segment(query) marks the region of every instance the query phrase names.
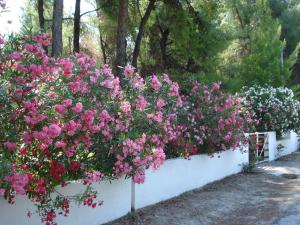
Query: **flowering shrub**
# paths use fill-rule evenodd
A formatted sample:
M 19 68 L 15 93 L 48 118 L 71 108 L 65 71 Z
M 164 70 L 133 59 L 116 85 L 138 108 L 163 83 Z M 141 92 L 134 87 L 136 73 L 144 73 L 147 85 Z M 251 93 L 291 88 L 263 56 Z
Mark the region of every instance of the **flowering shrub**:
M 119 78 L 114 76 L 110 68 L 106 64 L 100 69 L 95 68 L 95 61 L 82 53 L 70 58 L 51 58 L 46 55 L 42 47 L 50 44 L 49 35 L 43 34 L 38 36 L 16 38 L 6 43 L 0 38 L 0 139 L 0 194 L 6 198 L 9 203 L 13 203 L 15 195 L 27 195 L 37 206 L 43 222 L 48 225 L 55 224 L 55 217 L 59 214 L 68 215 L 70 200 L 74 199 L 88 206 L 95 207 L 103 202 L 97 202 L 96 193 L 92 188 L 91 183 L 101 181 L 102 177 L 113 178 L 123 176 L 132 176 L 135 183 L 144 183 L 145 175 L 145 169 L 150 167 L 157 169 L 165 160 L 164 145 L 178 135 L 173 123 L 175 119 L 174 109 L 181 104 L 178 85 L 170 80 L 167 75 L 159 76 L 154 75 L 145 80 L 139 75 L 134 73 L 134 68 L 129 66 L 124 69 L 124 83 L 121 87 Z M 64 187 L 68 185 L 68 181 L 80 179 L 86 186 L 86 191 L 75 196 L 65 196 L 57 192 L 55 188 L 58 184 Z M 56 197 L 50 194 L 56 191 Z
M 299 125 L 299 118 L 300 102 L 294 98 L 293 91 L 287 88 L 283 87 L 276 88 L 270 87 L 254 86 L 249 88 L 244 88 L 242 92 L 243 102 L 244 107 L 249 109 L 255 112 L 256 118 L 258 119 L 258 123 L 256 126 L 256 131 L 276 131 L 276 133 L 280 135 L 285 132 L 289 130 L 297 130 Z
M 183 104 L 183 109 L 178 116 L 178 127 L 181 132 L 181 137 L 173 141 L 171 151 L 176 154 L 187 156 L 198 153 L 212 153 L 216 151 L 227 150 L 230 148 L 237 148 L 243 140 L 243 133 L 254 120 L 251 114 L 242 110 L 240 102 L 240 98 L 236 96 L 226 95 L 221 91 L 221 83 L 215 83 L 210 86 L 203 85 L 195 81 L 194 81 L 189 95 L 187 95 Z

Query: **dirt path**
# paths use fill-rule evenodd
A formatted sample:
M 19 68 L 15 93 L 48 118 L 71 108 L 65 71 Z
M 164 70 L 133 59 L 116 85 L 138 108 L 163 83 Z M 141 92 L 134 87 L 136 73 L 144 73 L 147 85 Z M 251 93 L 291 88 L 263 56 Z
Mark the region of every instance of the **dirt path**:
M 249 174 L 238 174 L 208 185 L 200 189 L 189 192 L 170 200 L 139 210 L 134 215 L 129 215 L 106 225 L 300 225 L 300 151 L 293 154 L 271 163 L 262 164 L 257 168 L 255 173 Z M 291 174 L 299 174 L 299 179 L 289 179 L 282 176 L 282 174 Z

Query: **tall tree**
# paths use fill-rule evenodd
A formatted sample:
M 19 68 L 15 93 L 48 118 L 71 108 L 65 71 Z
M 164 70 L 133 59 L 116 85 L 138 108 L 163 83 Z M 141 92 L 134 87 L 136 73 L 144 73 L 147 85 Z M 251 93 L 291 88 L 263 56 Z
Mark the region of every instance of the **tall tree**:
M 137 68 L 137 62 L 140 50 L 141 43 L 144 33 L 145 26 L 149 18 L 151 13 L 154 8 L 156 0 L 149 0 L 149 3 L 147 7 L 146 11 L 144 15 L 141 19 L 139 27 L 139 29 L 135 42 L 135 44 L 132 59 L 132 65 Z
M 56 56 L 56 57 L 62 54 L 63 47 L 62 38 L 62 30 L 63 10 L 63 0 L 54 0 L 53 9 L 53 21 L 52 28 L 52 56 Z
M 298 44 L 300 40 L 300 28 L 299 24 L 300 16 L 300 1 L 298 0 L 283 1 L 275 0 L 269 0 L 269 4 L 272 11 L 272 16 L 280 21 L 282 27 L 282 31 L 281 38 L 286 41 L 286 46 L 284 50 L 284 58 L 287 58 L 293 51 Z M 291 80 L 291 84 L 300 83 L 300 56 L 293 67 Z
M 80 50 L 80 45 L 79 41 L 80 37 L 80 21 L 81 17 L 80 12 L 80 6 L 81 0 L 76 0 L 75 8 L 74 19 L 74 24 L 73 41 L 73 52 L 79 52 Z
M 38 12 L 39 22 L 40 30 L 41 32 L 45 32 L 45 25 L 44 10 L 44 0 L 38 0 L 37 4 Z
M 234 51 L 235 57 L 231 56 L 224 60 L 229 62 L 228 67 L 233 72 L 232 77 L 241 82 L 239 86 L 259 84 L 268 84 L 274 86 L 282 86 L 287 84 L 291 74 L 291 68 L 295 62 L 296 56 L 297 56 L 298 46 L 284 61 L 281 56 L 285 48 L 285 42 L 281 38 L 281 27 L 279 21 L 272 18 L 271 11 L 267 0 L 245 1 L 241 0 L 230 0 L 228 5 L 230 14 L 227 17 L 228 19 L 233 18 L 228 22 L 235 25 L 235 40 L 233 40 L 232 44 L 228 49 L 231 55 Z
M 127 60 L 127 56 L 126 52 L 127 44 L 126 38 L 127 34 L 128 11 L 128 0 L 119 0 L 119 11 L 118 16 L 117 35 L 117 39 L 116 58 L 116 66 L 115 64 L 117 74 L 120 78 L 122 75 L 122 68 L 119 68 L 126 66 Z
M 44 0 L 38 0 L 37 4 L 38 14 L 39 22 L 40 32 L 46 32 L 45 25 L 44 9 Z M 46 46 L 44 46 L 44 49 L 48 55 L 48 47 Z

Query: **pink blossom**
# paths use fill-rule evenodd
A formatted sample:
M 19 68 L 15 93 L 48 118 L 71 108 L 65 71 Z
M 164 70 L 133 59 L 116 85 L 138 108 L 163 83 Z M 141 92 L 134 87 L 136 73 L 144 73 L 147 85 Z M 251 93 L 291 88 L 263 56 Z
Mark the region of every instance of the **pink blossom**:
M 105 80 L 101 82 L 100 85 L 106 88 L 110 88 L 109 89 L 113 88 L 113 82 L 110 80 Z
M 16 194 L 24 195 L 26 193 L 25 188 L 29 180 L 27 175 L 17 174 L 19 173 L 14 173 L 14 174 L 7 176 L 4 178 L 14 190 L 15 190 Z
M 120 106 L 120 108 L 124 113 L 129 114 L 131 113 L 131 107 L 130 103 L 126 101 L 127 102 L 122 102 Z
M 95 84 L 96 82 L 97 84 L 97 81 L 100 75 L 100 72 L 97 68 L 94 75 L 93 73 L 92 77 L 91 75 L 90 77 L 90 81 Z
M 219 82 L 215 82 L 214 84 L 213 82 L 212 89 L 213 91 L 218 90 L 220 89 L 221 85 L 221 83 Z
M 61 128 L 56 124 L 52 124 L 49 126 L 48 133 L 51 138 L 54 138 L 60 135 L 61 133 Z
M 32 79 L 33 79 L 37 77 L 41 77 L 42 70 L 41 66 L 33 64 L 30 64 L 29 67 Z
M 227 142 L 230 142 L 232 138 L 232 134 L 233 133 L 229 132 L 222 138 Z
M 102 71 L 106 77 L 113 77 L 112 70 L 109 66 L 110 65 L 104 64 L 102 68 Z
M 147 115 L 147 118 L 159 123 L 161 123 L 163 119 L 163 114 L 160 110 L 158 113 L 157 111 L 154 115 L 153 113 Z
M 158 135 L 157 134 L 153 134 L 151 137 L 151 142 L 154 144 L 159 146 L 160 144 L 161 146 L 161 141 Z
M 31 116 L 25 116 L 25 121 L 28 125 L 32 125 L 33 126 L 41 122 L 47 118 L 47 116 L 41 114 L 37 114 L 31 113 Z
M 158 169 L 163 163 L 166 157 L 164 152 L 163 149 L 164 148 L 158 147 L 160 148 L 156 148 L 154 152 L 154 156 L 153 167 L 154 169 Z
M 35 51 L 35 47 L 31 44 L 26 44 L 25 47 L 26 51 L 30 52 L 34 52 Z
M 134 73 L 135 69 L 134 67 L 129 65 L 130 66 L 126 66 L 124 70 L 124 75 L 125 77 L 129 77 Z
M 149 104 L 144 97 L 145 96 L 139 96 L 137 100 L 135 105 L 137 110 L 140 111 L 144 111 L 144 110 L 148 105 Z
M 86 110 L 81 116 L 82 120 L 83 120 L 88 124 L 89 124 L 93 123 L 95 114 L 95 111 L 90 110 Z
M 111 93 L 112 97 L 115 97 L 121 94 L 121 92 L 120 81 L 118 77 L 117 77 L 113 79 L 112 82 L 113 87 L 112 85 L 112 91 Z
M 18 52 L 14 52 L 10 54 L 9 57 L 10 58 L 15 60 L 16 61 L 21 61 L 22 59 L 22 55 Z
M 123 161 L 124 159 L 125 158 L 119 155 L 117 155 L 117 160 L 114 165 L 114 171 L 118 177 L 119 176 L 120 176 L 124 174 L 128 174 L 128 173 L 132 172 L 133 169 L 132 166 L 129 165 L 129 163 Z
M 50 40 L 48 38 L 46 41 L 45 39 L 42 43 L 42 45 L 47 46 L 51 45 L 50 44 Z
M 72 104 L 72 99 L 67 99 L 62 101 L 62 105 L 67 106 L 71 106 Z
M 159 98 L 156 104 L 156 106 L 159 108 L 157 109 L 162 109 L 166 104 L 166 103 L 163 99 Z
M 78 81 L 71 82 L 70 81 L 68 85 L 72 93 L 75 94 L 79 92 L 84 93 L 89 93 L 90 90 L 89 89 L 88 83 L 82 80 L 76 80 Z
M 173 83 L 170 88 L 170 90 L 168 94 L 169 96 L 173 96 L 174 97 L 179 96 L 179 85 L 177 83 Z
M 56 140 L 55 145 L 56 148 L 60 148 L 64 149 L 66 147 L 66 143 L 62 141 L 57 141 Z
M 145 179 L 145 172 L 142 170 L 137 171 L 134 175 L 133 178 L 134 183 L 135 183 L 139 184 L 144 183 Z
M 84 184 L 90 184 L 94 182 L 98 182 L 101 181 L 101 180 L 103 176 L 104 175 L 100 172 L 98 171 L 94 171 L 92 172 L 88 172 L 86 173 L 86 177 L 84 179 Z
M 151 82 L 151 87 L 155 90 L 157 90 L 161 88 L 161 84 L 159 80 L 156 75 L 152 75 Z
M 91 125 L 93 126 L 89 126 L 89 130 L 93 133 L 96 133 L 100 131 L 101 129 L 101 127 L 97 125 Z
M 25 131 L 22 137 L 25 144 L 31 144 L 33 140 L 32 134 L 30 134 L 30 133 L 26 131 L 26 133 Z
M 4 196 L 6 190 L 4 188 L 0 188 L 0 196 Z
M 76 104 L 72 109 L 75 113 L 81 113 L 83 108 L 83 106 L 81 102 L 77 103 Z
M 81 126 L 81 124 L 79 123 L 77 123 L 73 120 L 69 120 L 71 121 L 67 122 L 63 128 L 63 130 L 65 130 L 69 136 L 73 136 Z
M 134 78 L 130 80 L 131 83 L 133 87 L 141 91 L 144 89 L 145 85 L 144 79 L 139 75 L 137 75 L 133 77 Z
M 16 80 L 16 83 L 21 84 L 25 84 L 26 82 L 26 80 L 22 77 L 18 77 L 14 80 Z
M 75 153 L 75 151 L 74 147 L 68 147 L 65 151 L 66 156 L 69 157 L 73 157 Z
M 55 93 L 53 92 L 51 92 L 48 94 L 49 98 L 54 99 L 55 99 L 59 96 Z
M 68 78 L 72 75 L 72 70 L 74 65 L 73 64 L 71 60 L 69 59 L 63 59 L 63 58 L 59 60 L 59 62 L 61 66 L 63 71 L 63 75 Z
M 37 105 L 35 101 L 23 101 L 23 105 L 25 109 L 32 112 L 36 112 L 37 110 Z
M 107 123 L 113 119 L 106 110 L 104 110 L 100 113 L 99 117 L 102 122 Z
M 17 146 L 15 142 L 11 142 L 7 141 L 9 142 L 4 142 L 4 147 L 10 151 L 15 150 Z
M 56 105 L 55 107 L 55 111 L 60 114 L 63 115 L 67 113 L 67 108 L 66 110 L 65 106 L 61 105 Z

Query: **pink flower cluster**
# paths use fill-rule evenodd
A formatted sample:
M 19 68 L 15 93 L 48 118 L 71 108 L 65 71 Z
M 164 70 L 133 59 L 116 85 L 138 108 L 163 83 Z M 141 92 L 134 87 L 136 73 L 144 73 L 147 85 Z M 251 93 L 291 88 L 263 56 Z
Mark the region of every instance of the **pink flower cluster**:
M 167 143 L 178 135 L 174 122 L 176 117 L 175 110 L 181 103 L 178 84 L 171 81 L 167 75 L 154 75 L 144 79 L 140 75 L 136 74 L 132 66 L 126 66 L 124 70 L 125 79 L 121 86 L 120 79 L 113 74 L 111 68 L 107 65 L 97 69 L 95 61 L 86 55 L 81 53 L 68 58 L 52 58 L 46 55 L 43 46 L 48 46 L 50 41 L 49 35 L 42 34 L 38 36 L 21 38 L 11 43 L 5 43 L 1 40 L 6 48 L 11 48 L 11 53 L 5 54 L 0 51 L 0 74 L 7 79 L 7 101 L 0 105 L 1 112 L 0 124 L 7 128 L 4 132 L 0 133 L 0 146 L 6 154 L 1 155 L 1 160 L 9 162 L 12 166 L 8 168 L 7 176 L 0 178 L 0 194 L 7 196 L 9 203 L 15 194 L 27 194 L 32 200 L 40 205 L 40 213 L 46 218 L 42 221 L 52 223 L 57 214 L 52 212 L 63 209 L 64 214 L 69 212 L 65 199 L 61 197 L 60 204 L 53 206 L 53 210 L 43 209 L 44 203 L 50 201 L 50 192 L 58 185 L 65 187 L 69 180 L 82 179 L 87 186 L 87 191 L 91 192 L 91 183 L 100 181 L 104 176 L 113 178 L 125 175 L 133 177 L 134 182 L 141 183 L 145 181 L 145 170 L 150 167 L 157 170 L 165 160 L 164 148 Z M 94 203 L 89 196 L 84 202 L 93 207 Z
M 197 82 L 192 83 L 191 93 L 185 98 L 183 110 L 179 117 L 181 122 L 178 128 L 181 132 L 181 136 L 190 140 L 193 145 L 191 149 L 197 148 L 199 152 L 205 152 L 212 153 L 217 151 L 226 150 L 230 148 L 237 148 L 244 139 L 243 136 L 243 132 L 247 130 L 248 124 L 254 122 L 251 114 L 242 113 L 241 109 L 240 98 L 235 96 L 225 95 L 221 90 L 221 83 L 215 83 L 210 86 L 201 85 L 201 84 Z
M 84 183 L 85 185 L 94 183 L 95 182 L 100 182 L 103 176 L 101 173 L 102 172 L 96 171 L 92 171 L 94 172 L 88 172 L 86 173 L 86 177 L 84 179 Z
M 26 192 L 26 185 L 27 185 L 29 180 L 27 175 L 26 174 L 24 175 L 17 173 L 12 173 L 14 174 L 5 177 L 4 180 L 8 182 L 10 186 L 16 193 L 17 194 L 24 195 Z M 3 189 L 2 192 L 3 194 Z
M 153 145 L 155 142 L 152 138 L 147 137 L 146 134 L 142 134 L 142 136 L 136 140 L 126 139 L 123 143 L 122 153 L 117 156 L 117 161 L 114 168 L 115 172 L 118 176 L 129 174 L 133 172 L 133 181 L 136 183 L 143 183 L 145 179 L 145 168 L 151 167 L 154 169 L 158 169 L 163 163 L 165 159 L 165 155 L 164 151 L 162 147 L 158 147 L 154 149 L 149 148 L 148 150 L 152 154 L 145 157 L 141 157 L 141 152 L 145 149 L 147 141 L 151 141 Z M 127 162 L 128 158 L 132 158 L 132 162 Z M 140 168 L 134 172 L 133 170 L 134 167 Z M 162 143 L 158 140 L 159 145 Z M 153 140 L 147 140 L 151 139 Z

